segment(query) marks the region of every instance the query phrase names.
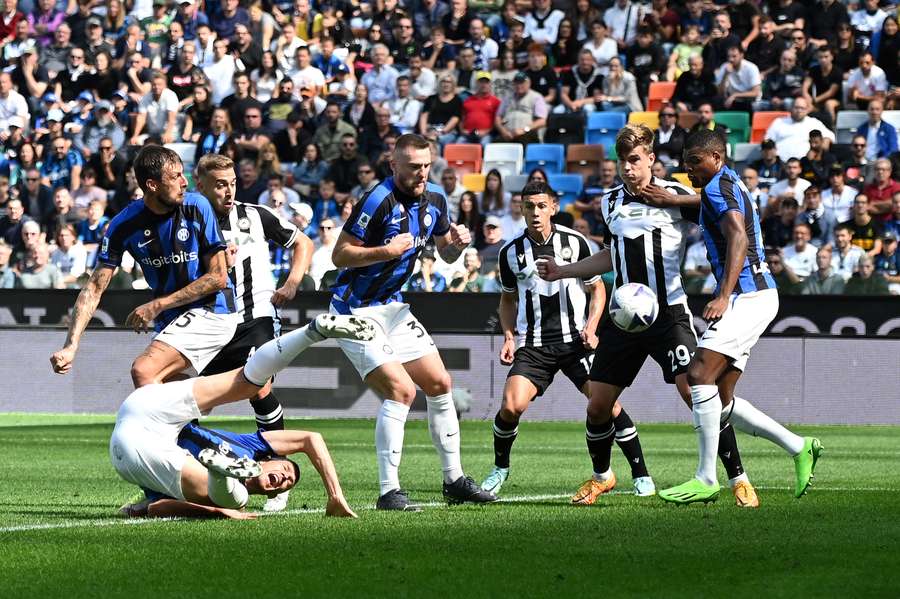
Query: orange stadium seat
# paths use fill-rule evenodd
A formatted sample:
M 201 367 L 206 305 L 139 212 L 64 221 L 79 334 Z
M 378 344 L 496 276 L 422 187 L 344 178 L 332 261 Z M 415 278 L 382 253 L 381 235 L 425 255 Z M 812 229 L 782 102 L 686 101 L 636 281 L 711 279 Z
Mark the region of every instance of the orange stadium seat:
M 758 143 L 762 142 L 766 131 L 773 121 L 782 117 L 789 116 L 790 112 L 780 111 L 761 111 L 753 114 L 751 126 L 751 132 L 750 143 Z
M 650 83 L 648 94 L 648 100 L 647 111 L 659 111 L 664 105 L 668 104 L 674 92 L 676 83 L 674 82 L 666 82 L 659 81 Z
M 455 168 L 458 176 L 468 173 L 480 173 L 482 165 L 482 146 L 479 144 L 448 144 L 444 149 L 444 156 L 449 166 Z

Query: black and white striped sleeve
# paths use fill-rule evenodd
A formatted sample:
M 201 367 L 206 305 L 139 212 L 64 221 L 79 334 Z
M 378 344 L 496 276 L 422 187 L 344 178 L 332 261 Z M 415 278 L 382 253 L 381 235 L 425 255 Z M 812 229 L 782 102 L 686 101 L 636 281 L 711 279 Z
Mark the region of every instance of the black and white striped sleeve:
M 500 279 L 500 283 L 502 291 L 508 293 L 513 293 L 517 292 L 517 279 L 509 263 L 509 257 L 511 244 L 507 244 L 501 249 L 499 255 Z
M 291 247 L 295 241 L 299 232 L 296 226 L 285 218 L 279 215 L 267 206 L 255 206 L 258 215 L 262 226 L 265 237 L 268 241 L 272 241 L 286 248 Z

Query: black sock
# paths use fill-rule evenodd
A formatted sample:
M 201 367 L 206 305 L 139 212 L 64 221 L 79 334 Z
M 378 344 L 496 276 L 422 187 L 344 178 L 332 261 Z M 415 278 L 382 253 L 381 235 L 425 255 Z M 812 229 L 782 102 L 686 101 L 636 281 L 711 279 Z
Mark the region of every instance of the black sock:
M 259 399 L 249 401 L 255 413 L 257 425 L 260 430 L 284 430 L 284 422 L 282 406 L 271 391 L 266 397 Z
M 739 476 L 744 473 L 741 457 L 739 452 L 733 427 L 727 422 L 720 431 L 718 450 L 718 455 L 726 471 L 729 480 Z
M 501 468 L 509 468 L 511 448 L 516 439 L 518 431 L 517 423 L 510 423 L 502 419 L 499 411 L 494 420 L 493 428 L 495 459 L 495 466 Z
M 614 419 L 615 433 L 615 440 L 618 446 L 628 461 L 631 468 L 631 472 L 632 478 L 645 477 L 649 475 L 645 462 L 638 433 L 633 422 L 624 409 L 622 409 L 619 415 Z
M 605 473 L 610 469 L 611 453 L 612 446 L 615 435 L 615 428 L 612 420 L 599 424 L 593 424 L 588 420 L 586 420 L 586 440 L 588 449 L 593 465 L 593 469 L 594 473 L 599 474 Z

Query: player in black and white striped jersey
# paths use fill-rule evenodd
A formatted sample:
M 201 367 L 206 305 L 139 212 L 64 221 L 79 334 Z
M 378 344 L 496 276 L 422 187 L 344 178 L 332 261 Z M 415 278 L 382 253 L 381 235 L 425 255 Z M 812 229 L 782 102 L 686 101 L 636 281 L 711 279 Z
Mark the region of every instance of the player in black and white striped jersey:
M 631 385 L 649 355 L 661 366 L 666 383 L 675 384 L 684 401 L 691 406 L 691 396 L 686 374 L 697 340 L 681 279 L 680 267 L 684 256 L 685 236 L 691 220 L 697 220 L 699 200 L 692 189 L 680 184 L 653 177 L 650 170 L 655 158 L 652 152 L 653 132 L 645 126 L 628 124 L 618 133 L 616 141 L 620 174 L 624 184 L 611 189 L 601 200 L 602 217 L 609 232 L 608 248 L 579 263 L 560 266 L 540 265 L 540 275 L 549 280 L 565 277 L 590 277 L 612 270 L 615 275 L 613 290 L 628 282 L 642 283 L 653 289 L 659 301 L 659 315 L 651 327 L 641 333 L 626 333 L 607 320 L 602 326 L 590 375 L 591 389 L 586 428 L 587 443 L 593 464 L 594 476 L 583 484 L 573 498 L 573 504 L 592 504 L 600 494 L 607 492 L 615 478 L 609 466 L 614 429 L 612 408 L 625 388 Z M 758 497 L 743 469 L 733 429 L 727 424 L 720 433 L 719 456 L 725 466 L 737 505 L 743 507 L 759 507 Z M 660 195 L 667 200 L 662 203 L 657 199 Z
M 267 207 L 235 202 L 236 180 L 233 161 L 225 156 L 210 154 L 201 158 L 196 167 L 197 189 L 210 201 L 218 217 L 223 236 L 229 248 L 230 261 L 234 263 L 229 273 L 235 289 L 236 311 L 242 317 L 233 337 L 200 374 L 205 376 L 229 371 L 244 363 L 256 349 L 280 334 L 280 323 L 277 308 L 293 298 L 305 272 L 309 269 L 313 248 L 312 241 L 291 223 Z M 284 430 L 283 410 L 280 403 L 271 391 L 271 379 L 250 402 L 254 410 L 258 427 L 262 430 Z M 282 287 L 276 290 L 269 250 L 270 241 L 292 250 L 292 259 L 290 272 Z M 287 496 L 287 492 L 269 499 L 264 507 L 265 511 L 279 511 L 286 506 Z
M 547 184 L 541 181 L 529 183 L 522 191 L 526 231 L 505 245 L 499 253 L 500 278 L 502 290 L 499 313 L 505 339 L 500 354 L 501 364 L 512 365 L 505 385 L 502 405 L 494 420 L 495 465 L 482 484 L 482 488 L 497 494 L 508 476 L 511 449 L 517 435 L 519 419 L 532 400 L 544 393 L 560 370 L 587 396 L 591 354 L 597 343 L 596 332 L 605 300 L 605 290 L 599 275 L 584 279 L 569 278 L 548 282 L 537 277 L 536 263 L 543 259 L 569 264 L 589 257 L 591 252 L 586 239 L 576 231 L 550 222 L 559 207 L 557 197 Z M 636 490 L 654 486 L 646 470 L 636 429 L 625 411 L 616 405 L 616 435 L 623 452 L 631 465 Z M 589 308 L 586 290 L 592 295 Z

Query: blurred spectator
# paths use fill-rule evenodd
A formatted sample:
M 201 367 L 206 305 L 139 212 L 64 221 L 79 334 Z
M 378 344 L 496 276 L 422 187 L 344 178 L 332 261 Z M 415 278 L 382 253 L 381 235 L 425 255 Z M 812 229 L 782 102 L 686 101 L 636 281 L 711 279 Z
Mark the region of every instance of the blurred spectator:
M 59 289 L 64 288 L 63 276 L 57 267 L 49 262 L 50 254 L 49 249 L 46 243 L 40 242 L 30 251 L 19 273 L 19 279 L 22 287 L 26 289 Z
M 411 87 L 411 94 L 415 99 L 423 103 L 437 92 L 437 76 L 432 70 L 424 66 L 422 58 L 420 54 L 409 57 L 409 68 L 408 75 L 410 79 Z
M 487 216 L 484 221 L 483 231 L 484 233 L 484 239 L 482 247 L 476 247 L 483 267 L 482 272 L 490 272 L 494 270 L 498 262 L 499 251 L 504 244 L 503 240 L 504 236 L 502 229 L 502 221 L 496 216 Z
M 750 193 L 750 197 L 755 203 L 760 214 L 762 214 L 764 209 L 768 203 L 768 193 L 759 187 L 759 176 L 757 171 L 751 167 L 746 167 L 742 172 L 741 179 Z
M 874 161 L 874 180 L 869 184 L 863 187 L 863 192 L 869 200 L 869 212 L 881 221 L 888 220 L 892 210 L 891 199 L 894 194 L 900 192 L 900 183 L 892 178 L 892 166 L 890 160 L 883 158 Z
M 55 265 L 62 275 L 63 284 L 69 288 L 79 288 L 78 278 L 86 272 L 87 262 L 87 251 L 84 246 L 77 238 L 75 228 L 69 224 L 59 229 L 55 237 L 56 246 L 49 258 L 51 264 Z
M 661 80 L 666 66 L 666 60 L 661 47 L 655 39 L 653 30 L 646 26 L 641 26 L 634 41 L 628 45 L 625 51 L 626 62 L 628 69 L 635 77 L 639 97 L 646 102 L 650 83 Z
M 23 222 L 28 220 L 25 216 L 23 204 L 20 199 L 16 198 L 8 201 L 6 205 L 6 214 L 0 218 L 0 238 L 16 249 L 21 245 L 21 230 Z
M 234 88 L 233 93 L 220 100 L 219 105 L 227 110 L 229 114 L 229 120 L 236 132 L 243 132 L 245 125 L 245 115 L 250 108 L 255 108 L 261 111 L 263 105 L 252 94 L 252 83 L 248 73 L 244 72 L 237 72 L 233 78 Z M 256 126 L 262 126 L 260 121 Z
M 799 206 L 804 200 L 804 191 L 811 186 L 810 182 L 800 178 L 801 172 L 801 166 L 800 161 L 796 158 L 792 158 L 787 161 L 784 170 L 784 178 L 768 188 L 769 201 L 770 205 L 773 201 L 789 198 L 794 199 Z
M 614 4 L 605 11 L 603 18 L 610 30 L 610 34 L 617 44 L 620 52 L 636 39 L 639 24 L 643 21 L 644 7 L 629 0 L 615 0 Z
M 845 177 L 847 184 L 858 189 L 862 189 L 866 185 L 873 181 L 875 175 L 874 171 L 875 163 L 866 158 L 867 150 L 867 142 L 865 137 L 857 134 L 853 136 L 851 143 L 851 154 L 848 165 L 845 170 Z
M 26 214 L 40 223 L 46 223 L 53 212 L 53 190 L 48 186 L 42 184 L 39 171 L 35 168 L 31 168 L 26 171 L 19 187 L 19 199 L 24 206 Z
M 871 53 L 866 52 L 859 57 L 859 67 L 850 71 L 846 84 L 849 88 L 848 95 L 849 101 L 856 104 L 857 109 L 866 110 L 870 101 L 876 99 L 884 100 L 888 87 L 887 79 L 884 70 L 874 64 L 874 59 Z
M 375 126 L 362 132 L 359 141 L 360 143 L 359 148 L 360 152 L 370 160 L 376 162 L 380 161 L 383 154 L 388 147 L 388 138 L 394 138 L 394 143 L 400 135 L 399 131 L 390 121 L 391 115 L 389 110 L 384 104 L 375 108 Z
M 679 112 L 685 112 L 697 110 L 704 104 L 708 103 L 710 99 L 719 95 L 712 73 L 705 69 L 702 57 L 693 54 L 689 59 L 689 70 L 682 72 L 678 78 L 674 92 L 671 100 Z
M 287 218 L 290 218 L 290 204 L 302 201 L 298 192 L 284 185 L 284 176 L 276 172 L 263 177 L 266 181 L 266 190 L 262 192 L 256 203 L 260 205 L 266 205 L 273 207 L 271 199 L 273 195 L 280 192 L 284 196 L 282 201 L 278 204 L 279 212 Z
M 703 46 L 700 42 L 700 34 L 698 26 L 694 25 L 689 25 L 682 28 L 680 43 L 674 46 L 668 59 L 666 74 L 666 80 L 671 81 L 677 81 L 683 73 L 687 72 L 690 68 L 690 60 L 695 56 L 702 58 L 702 54 Z
M 770 210 L 770 214 L 763 219 L 761 225 L 764 243 L 767 248 L 783 248 L 789 243 L 793 236 L 794 223 L 798 213 L 798 201 L 792 197 L 783 197 L 777 204 L 777 208 L 774 213 Z
M 758 20 L 759 35 L 747 47 L 746 58 L 759 68 L 761 77 L 765 77 L 778 68 L 781 55 L 786 45 L 783 37 L 776 34 L 776 24 L 769 15 L 763 15 Z
M 612 58 L 609 63 L 609 74 L 603 81 L 602 87 L 603 92 L 599 97 L 604 111 L 624 112 L 641 111 L 643 106 L 638 95 L 635 78 L 630 72 L 624 71 L 620 58 Z
M 552 46 L 550 54 L 550 62 L 555 68 L 566 67 L 577 64 L 580 47 L 580 43 L 575 38 L 576 33 L 571 20 L 567 17 L 560 22 L 557 41 Z
M 74 201 L 68 189 L 61 187 L 53 191 L 53 198 L 54 210 L 46 223 L 48 238 L 54 239 L 58 230 L 68 225 L 75 227 L 82 218 L 74 208 Z
M 359 165 L 365 161 L 365 157 L 359 155 L 355 132 L 343 133 L 340 148 L 340 154 L 331 163 L 327 176 L 331 180 L 335 182 L 336 196 L 340 201 L 344 200 L 354 186 Z
M 486 216 L 493 215 L 503 218 L 508 212 L 510 205 L 511 197 L 510 193 L 505 191 L 500 173 L 497 169 L 493 169 L 487 173 L 485 180 L 485 189 L 480 195 L 480 213 Z
M 797 61 L 800 66 L 806 70 L 810 68 L 815 59 L 816 47 L 810 43 L 805 31 L 801 28 L 797 28 L 790 32 L 791 48 L 797 53 Z M 848 69 L 843 67 L 841 62 L 837 63 L 841 68 L 845 73 Z
M 834 228 L 837 223 L 834 212 L 823 205 L 819 188 L 811 185 L 804 193 L 804 210 L 797 216 L 797 223 L 805 223 L 810 227 L 811 237 L 810 242 L 817 247 L 832 243 Z
M 220 10 L 211 14 L 210 23 L 218 38 L 227 40 L 233 38 L 235 33 L 235 26 L 238 24 L 249 25 L 250 20 L 248 12 L 244 8 L 240 7 L 238 0 L 222 0 Z M 154 0 L 154 6 L 160 1 L 165 6 L 164 0 Z M 299 5 L 307 0 L 300 0 Z M 308 9 L 308 1 L 306 5 Z
M 810 276 L 816 269 L 816 247 L 809 243 L 811 238 L 811 228 L 806 222 L 798 222 L 794 225 L 793 232 L 793 244 L 789 245 L 784 249 L 782 257 L 786 265 L 789 266 L 796 276 L 802 280 Z
M 413 14 L 413 19 L 415 30 L 420 37 L 425 38 L 430 37 L 432 28 L 440 25 L 442 19 L 449 11 L 449 7 L 447 3 L 439 0 L 421 0 L 418 5 Z
M 232 136 L 231 140 L 237 147 L 241 157 L 255 160 L 271 143 L 271 133 L 262 125 L 262 107 L 257 105 L 246 106 L 243 116 L 243 126 L 240 133 Z
M 101 154 L 101 147 L 105 139 L 112 144 L 113 149 L 123 147 L 126 137 L 125 132 L 115 119 L 112 104 L 106 100 L 100 100 L 94 108 L 94 118 L 86 124 L 79 135 L 75 137 L 74 144 L 81 152 L 85 160 L 90 160 L 93 156 Z
M 551 0 L 532 0 L 532 10 L 525 14 L 525 29 L 524 34 L 529 37 L 535 42 L 541 44 L 552 45 L 557 41 L 559 24 L 564 19 L 564 13 L 551 7 Z M 611 16 L 614 9 L 607 9 L 607 14 Z M 618 0 L 621 5 L 623 0 Z
M 438 92 L 427 99 L 419 118 L 419 133 L 429 139 L 436 139 L 441 147 L 456 140 L 458 127 L 463 116 L 463 102 L 457 94 L 454 78 L 447 74 L 443 74 L 438 85 Z M 487 126 L 488 131 L 492 128 L 493 118 L 492 116 Z
M 314 143 L 308 143 L 305 147 L 302 161 L 295 166 L 293 170 L 293 177 L 295 186 L 298 186 L 303 195 L 310 195 L 312 188 L 316 186 L 329 169 L 330 165 L 322 156 L 318 145 Z
M 457 46 L 450 43 L 447 39 L 445 31 L 443 26 L 432 28 L 429 41 L 424 44 L 422 50 L 423 64 L 425 67 L 436 71 L 441 70 L 452 71 L 456 69 Z
M 491 81 L 492 77 L 490 73 L 482 71 L 476 74 L 476 93 L 471 95 L 462 102 L 462 121 L 460 127 L 460 134 L 456 143 L 479 143 L 486 145 L 491 142 L 491 134 L 501 108 L 506 105 L 492 94 Z M 520 99 L 516 94 L 510 97 L 509 102 L 521 104 L 524 110 L 529 102 L 536 101 L 539 97 L 536 93 L 530 92 Z
M 375 126 L 375 113 L 374 109 L 368 100 L 368 87 L 362 81 L 356 85 L 353 101 L 344 108 L 342 119 L 354 126 L 359 130 L 370 128 Z
M 408 75 L 400 75 L 396 81 L 396 97 L 386 102 L 384 106 L 388 109 L 390 116 L 390 122 L 401 134 L 413 132 L 418 123 L 420 113 L 422 109 L 422 104 L 417 100 L 411 96 L 410 89 L 411 84 Z
M 835 221 L 841 223 L 850 219 L 851 212 L 853 211 L 853 201 L 859 193 L 859 190 L 849 186 L 844 183 L 844 169 L 838 164 L 834 164 L 828 174 L 829 188 L 822 192 L 822 205 L 826 211 L 831 212 Z
M 328 271 L 333 271 L 337 269 L 332 261 L 332 254 L 339 232 L 333 219 L 325 218 L 318 224 L 319 232 L 319 238 L 317 247 L 312 256 L 309 273 L 315 282 L 317 289 L 321 289 L 323 278 Z
M 783 257 L 783 253 L 781 249 L 773 249 L 771 248 L 766 250 L 766 262 L 770 268 L 770 274 L 774 279 L 780 294 L 785 295 L 794 295 L 800 293 L 800 286 L 801 280 L 785 262 Z
M 260 196 L 266 189 L 266 182 L 260 178 L 259 171 L 254 160 L 247 158 L 239 160 L 237 190 L 235 195 L 235 199 L 240 202 L 252 204 L 257 204 Z
M 662 107 L 659 113 L 660 127 L 654 132 L 653 151 L 657 158 L 668 168 L 673 170 L 677 169 L 681 162 L 684 144 L 689 133 L 678 125 L 676 109 L 671 104 Z
M 857 272 L 847 281 L 844 291 L 846 295 L 856 296 L 863 295 L 873 295 L 877 296 L 890 294 L 887 280 L 881 275 L 875 273 L 873 259 L 869 256 L 863 256 L 859 259 Z
M 480 18 L 476 17 L 470 20 L 469 29 L 469 37 L 464 43 L 464 47 L 472 48 L 475 52 L 475 59 L 474 68 L 477 70 L 488 70 L 496 67 L 498 61 L 499 49 L 497 42 L 485 35 L 485 26 L 484 21 Z
M 706 129 L 717 132 L 723 136 L 727 136 L 727 128 L 722 124 L 715 122 L 715 115 L 712 104 L 708 100 L 699 105 L 697 112 L 699 118 L 696 124 L 692 127 L 691 131 L 696 131 L 702 129 Z
M 823 46 L 817 49 L 817 64 L 813 65 L 806 73 L 803 83 L 803 95 L 811 105 L 815 109 L 821 114 L 826 115 L 832 125 L 836 122 L 836 114 L 842 102 L 843 71 L 834 64 L 834 50 L 829 46 Z
M 350 201 L 357 202 L 366 194 L 376 187 L 381 182 L 376 178 L 373 166 L 367 162 L 361 162 L 358 167 L 357 172 L 357 178 L 358 184 L 350 192 Z
M 459 196 L 456 214 L 453 219 L 456 224 L 465 225 L 471 233 L 473 244 L 476 248 L 484 247 L 484 224 L 485 216 L 480 212 L 475 194 L 473 192 L 465 191 Z M 453 209 L 450 214 L 453 215 Z
M 852 244 L 852 229 L 844 223 L 837 225 L 835 232 L 835 240 L 834 251 L 832 257 L 832 267 L 837 275 L 839 275 L 846 281 L 856 272 L 858 263 L 861 258 L 865 256 L 865 252 L 860 248 Z
M 9 72 L 0 72 L 0 130 L 8 129 L 10 120 L 14 117 L 20 117 L 23 123 L 30 123 L 30 116 L 28 104 L 23 95 L 16 91 L 13 87 L 13 83 L 12 78 Z
M 730 91 L 726 92 L 726 102 L 728 97 L 735 92 L 749 92 L 754 87 L 758 87 L 761 82 L 758 68 L 752 62 L 743 60 L 745 48 L 741 43 L 740 38 L 731 31 L 731 22 L 727 12 L 718 12 L 714 17 L 714 23 L 703 51 L 703 57 L 707 68 L 718 72 L 721 66 L 729 62 L 733 65 L 734 71 L 726 70 L 726 75 L 733 75 L 729 84 Z M 740 58 L 733 57 L 732 52 L 736 47 L 740 53 Z M 730 104 L 726 103 L 725 108 L 729 110 Z M 718 75 L 717 81 L 721 80 L 723 76 Z M 756 96 L 749 99 L 758 99 L 758 90 Z
M 209 129 L 201 131 L 195 154 L 195 162 L 204 155 L 210 153 L 220 153 L 230 138 L 232 132 L 229 115 L 227 110 L 221 107 L 213 110 Z
M 180 108 L 178 99 L 175 93 L 167 87 L 166 76 L 161 72 L 155 72 L 151 79 L 151 91 L 143 96 L 139 105 L 133 133 L 130 143 L 134 145 L 140 145 L 146 137 L 157 139 L 163 143 L 172 143 L 176 138 L 176 121 Z
M 590 27 L 591 35 L 590 39 L 583 44 L 583 49 L 589 50 L 592 54 L 600 74 L 605 77 L 609 72 L 609 61 L 613 58 L 618 56 L 619 52 L 618 46 L 615 39 L 608 36 L 608 29 L 605 23 L 601 20 L 597 20 L 592 22 Z M 518 68 L 523 67 L 517 55 L 516 63 Z
M 98 200 L 94 200 L 88 205 L 86 218 L 79 222 L 77 229 L 77 238 L 79 242 L 83 244 L 91 259 L 96 252 L 102 239 L 105 226 L 109 222 L 109 218 L 104 215 L 104 203 Z M 93 263 L 92 258 L 88 263 Z
M 463 254 L 463 271 L 456 274 L 454 278 L 451 282 L 448 289 L 451 292 L 462 292 L 477 293 L 482 291 L 485 284 L 485 277 L 481 274 L 483 266 L 479 252 L 473 248 L 467 248 Z
M 701 41 L 705 44 L 711 32 L 713 26 L 712 13 L 708 12 L 706 8 L 710 4 L 705 4 L 700 0 L 685 0 L 685 10 L 681 17 L 681 21 L 682 27 L 692 26 L 698 26 L 701 37 Z
M 800 287 L 800 293 L 803 295 L 839 295 L 843 293 L 845 282 L 843 277 L 839 274 L 834 272 L 832 264 L 832 250 L 830 246 L 822 246 L 816 253 L 816 268 L 812 275 L 805 279 Z
M 12 253 L 12 247 L 4 239 L 0 238 L 0 289 L 9 289 L 21 286 L 18 275 L 13 268 L 11 263 Z
M 814 130 L 809 133 L 809 150 L 804 157 L 801 158 L 801 176 L 806 180 L 819 186 L 824 186 L 828 179 L 828 173 L 832 165 L 836 163 L 836 158 L 831 152 L 826 149 L 824 140 L 820 131 Z
M 869 41 L 875 32 L 880 30 L 883 22 L 889 14 L 879 8 L 879 0 L 863 0 L 862 5 L 850 15 L 849 19 L 850 23 L 858 34 Z M 847 10 L 841 3 L 834 0 L 826 0 L 827 4 L 839 7 L 843 10 L 844 21 L 847 21 Z
M 884 108 L 884 102 L 880 99 L 874 99 L 868 103 L 868 120 L 857 129 L 857 134 L 867 139 L 866 158 L 872 160 L 879 158 L 885 158 L 898 151 L 898 142 L 897 129 L 890 124 L 882 120 L 882 116 Z
M 77 189 L 81 184 L 80 179 L 83 162 L 81 155 L 76 151 L 69 148 L 69 142 L 64 138 L 60 137 L 53 140 L 51 154 L 46 156 L 41 169 L 42 183 L 47 186 L 53 188 L 64 187 L 68 189 Z
M 495 127 L 503 141 L 523 143 L 535 142 L 539 140 L 538 130 L 545 126 L 548 113 L 548 108 L 543 96 L 531 89 L 531 81 L 528 76 L 523 73 L 518 73 L 514 79 L 514 92 L 512 96 L 500 104 L 495 120 Z
M 527 75 L 530 81 L 530 89 L 540 95 L 549 106 L 555 104 L 557 100 L 558 84 L 558 78 L 556 72 L 547 62 L 547 58 L 546 49 L 542 46 L 535 43 L 528 49 L 528 64 L 526 68 L 523 72 Z
M 446 279 L 440 273 L 435 271 L 435 256 L 433 251 L 423 251 L 419 259 L 420 265 L 420 270 L 411 276 L 408 285 L 408 290 L 416 292 L 433 292 L 437 293 L 446 291 L 447 287 Z
M 832 144 L 835 140 L 835 135 L 819 119 L 809 116 L 810 105 L 807 99 L 802 97 L 795 100 L 788 116 L 779 118 L 773 121 L 765 133 L 765 139 L 774 141 L 778 151 L 778 155 L 783 158 L 800 158 L 806 155 L 809 150 L 809 136 L 812 131 L 817 130 Z
M 228 53 L 228 40 L 220 38 L 213 41 L 213 54 L 212 63 L 204 67 L 204 72 L 211 84 L 213 102 L 219 106 L 224 99 L 231 96 L 235 90 L 234 84 L 236 76 L 236 65 L 235 58 Z
M 107 191 L 96 185 L 96 174 L 92 168 L 88 167 L 83 170 L 81 180 L 81 186 L 73 193 L 73 198 L 77 212 L 78 211 L 86 210 L 92 201 L 99 201 L 104 212 L 106 209 L 108 195 Z
M 457 216 L 460 199 L 465 190 L 458 178 L 455 168 L 451 167 L 446 167 L 441 176 L 441 185 L 448 202 L 448 208 L 452 219 Z
M 753 104 L 753 111 L 768 110 L 789 110 L 793 104 L 794 100 L 802 95 L 803 90 L 804 72 L 802 68 L 797 65 L 796 54 L 791 48 L 782 52 L 778 69 L 773 71 L 765 77 L 762 88 L 762 98 Z
M 399 76 L 399 72 L 387 62 L 389 55 L 388 47 L 383 44 L 377 44 L 373 47 L 372 54 L 373 68 L 363 75 L 361 82 L 367 87 L 369 95 L 369 101 L 374 104 L 380 104 L 395 97 L 396 91 L 396 81 Z
M 885 232 L 891 231 L 900 238 L 900 192 L 898 192 L 893 195 L 891 200 L 892 212 L 889 219 L 884 222 L 884 226 Z
M 855 197 L 852 214 L 852 219 L 840 224 L 852 232 L 852 244 L 862 249 L 870 256 L 875 256 L 881 252 L 882 243 L 880 239 L 883 233 L 880 223 L 874 220 L 870 214 L 870 199 L 863 193 Z
M 503 240 L 508 242 L 521 235 L 526 230 L 526 222 L 522 211 L 523 205 L 523 200 L 520 194 L 514 194 L 510 200 L 508 212 L 501 217 L 501 223 L 500 228 L 503 233 Z
M 882 240 L 883 241 L 882 252 L 874 258 L 874 262 L 876 274 L 883 276 L 888 283 L 891 293 L 895 295 L 900 294 L 900 253 L 897 252 L 898 244 L 898 235 L 892 231 L 886 231 Z
M 340 155 L 342 140 L 346 134 L 356 139 L 356 131 L 351 125 L 341 119 L 341 113 L 339 105 L 334 102 L 329 102 L 323 114 L 324 118 L 322 125 L 317 128 L 313 137 L 312 142 L 321 149 L 323 159 L 330 162 Z
M 561 88 L 560 99 L 562 103 L 559 111 L 567 110 L 571 112 L 593 112 L 596 106 L 596 97 L 602 93 L 602 83 L 603 77 L 595 66 L 593 54 L 588 50 L 583 50 L 578 53 L 577 65 L 569 71 L 564 72 L 561 76 Z
M 686 250 L 684 263 L 682 267 L 682 272 L 686 291 L 693 294 L 709 292 L 715 287 L 715 281 L 708 258 L 704 241 L 702 239 L 689 245 Z M 712 278 L 712 285 L 707 284 Z

